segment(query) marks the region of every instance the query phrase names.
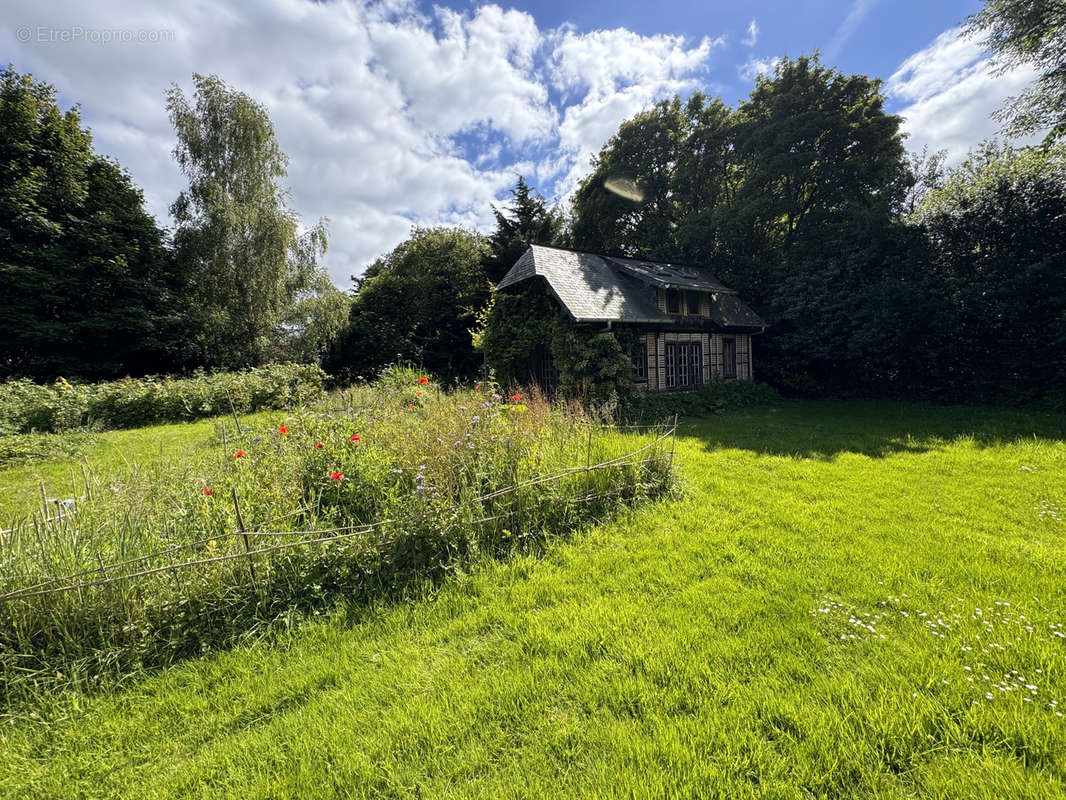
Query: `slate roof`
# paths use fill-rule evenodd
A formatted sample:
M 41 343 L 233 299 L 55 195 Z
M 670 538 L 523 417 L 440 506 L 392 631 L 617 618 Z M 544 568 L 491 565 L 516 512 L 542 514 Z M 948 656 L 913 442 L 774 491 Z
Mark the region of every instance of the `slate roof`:
M 736 292 L 723 285 L 712 276 L 701 271 L 697 273 L 695 269 L 671 264 L 619 257 L 608 257 L 608 260 L 622 270 L 654 286 L 665 288 L 692 289 L 727 294 L 736 294 Z
M 763 328 L 764 323 L 735 293 L 704 270 L 636 259 L 606 256 L 533 244 L 519 259 L 496 286 L 501 291 L 535 276 L 543 277 L 566 311 L 578 322 L 613 322 L 659 324 L 681 327 L 699 326 L 696 318 L 671 315 L 659 310 L 656 300 L 658 288 L 687 288 L 711 293 L 710 320 L 720 327 Z

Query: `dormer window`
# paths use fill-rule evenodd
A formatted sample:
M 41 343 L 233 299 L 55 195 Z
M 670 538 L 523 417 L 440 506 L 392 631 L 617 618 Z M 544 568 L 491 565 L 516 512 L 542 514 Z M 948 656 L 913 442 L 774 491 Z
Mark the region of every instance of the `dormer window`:
M 688 316 L 699 316 L 701 313 L 701 300 L 700 293 L 695 291 L 686 291 L 687 309 Z
M 681 314 L 681 304 L 680 291 L 675 289 L 665 289 L 665 295 L 666 309 L 668 314 Z

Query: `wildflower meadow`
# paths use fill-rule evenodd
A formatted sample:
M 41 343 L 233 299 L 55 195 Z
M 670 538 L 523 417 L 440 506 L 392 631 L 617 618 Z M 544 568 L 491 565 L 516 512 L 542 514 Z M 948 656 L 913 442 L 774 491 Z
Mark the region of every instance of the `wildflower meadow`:
M 352 389 L 321 402 L 290 408 L 277 425 L 245 425 L 240 433 L 220 419 L 211 457 L 165 471 L 130 471 L 119 480 L 96 479 L 90 470 L 73 476 L 67 506 L 44 506 L 11 521 L 0 545 L 0 685 L 6 694 L 43 685 L 99 686 L 229 644 L 295 614 L 319 611 L 342 599 L 351 602 L 402 596 L 411 586 L 433 582 L 478 557 L 528 549 L 547 538 L 601 518 L 615 508 L 663 495 L 670 488 L 669 440 L 655 427 L 640 435 L 621 435 L 575 407 L 553 406 L 542 396 L 474 389 L 444 392 L 425 377 L 400 371 L 378 385 Z

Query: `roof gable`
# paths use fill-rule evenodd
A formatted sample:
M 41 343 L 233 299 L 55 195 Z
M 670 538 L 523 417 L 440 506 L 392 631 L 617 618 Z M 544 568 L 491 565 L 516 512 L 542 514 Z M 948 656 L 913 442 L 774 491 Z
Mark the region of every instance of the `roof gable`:
M 504 289 L 534 276 L 543 277 L 562 304 L 578 322 L 610 321 L 637 322 L 659 322 L 662 318 L 652 293 L 645 290 L 637 281 L 627 280 L 614 268 L 607 258 L 594 254 L 533 245 L 523 255 L 497 285 L 497 289 Z
M 536 276 L 542 277 L 568 313 L 578 322 L 613 322 L 675 324 L 691 323 L 693 318 L 679 318 L 661 311 L 656 300 L 656 291 L 661 288 L 687 289 L 708 292 L 711 297 L 709 320 L 723 327 L 763 327 L 765 323 L 731 290 L 703 269 L 644 260 L 607 256 L 532 244 L 495 287 L 501 291 Z

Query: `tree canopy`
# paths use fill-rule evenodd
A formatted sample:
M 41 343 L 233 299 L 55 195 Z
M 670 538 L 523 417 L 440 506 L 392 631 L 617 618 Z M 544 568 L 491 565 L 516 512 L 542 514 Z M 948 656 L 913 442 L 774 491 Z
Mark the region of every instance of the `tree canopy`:
M 1039 74 L 1034 86 L 1015 97 L 999 112 L 999 116 L 1007 125 L 1007 132 L 1012 135 L 1022 135 L 1047 130 L 1047 143 L 1066 137 L 1066 4 L 1061 0 L 986 0 L 984 7 L 966 21 L 969 34 L 982 36 L 985 46 L 992 51 L 996 65 L 1001 73 L 1022 65 L 1030 65 L 1036 68 Z
M 562 214 L 551 206 L 525 182 L 524 178 L 520 176 L 515 187 L 511 191 L 511 204 L 502 210 L 493 208 L 496 224 L 494 231 L 488 238 L 489 254 L 485 260 L 484 270 L 491 283 L 498 282 L 531 244 L 557 245 L 562 243 L 564 219 Z
M 950 171 L 942 187 L 931 191 L 912 219 L 928 236 L 929 276 L 937 302 L 937 322 L 926 327 L 926 347 L 932 350 L 948 397 L 958 400 L 979 397 L 987 401 L 1047 401 L 1066 405 L 1066 143 L 1045 149 L 1017 148 L 991 143 L 980 148 L 963 163 Z
M 760 77 L 750 96 L 735 109 L 701 95 L 664 101 L 624 123 L 599 154 L 593 171 L 574 196 L 573 236 L 578 247 L 707 266 L 744 295 L 771 324 L 771 333 L 759 341 L 762 372 L 787 387 L 814 391 L 835 388 L 859 374 L 852 366 L 874 362 L 873 343 L 861 333 L 863 312 L 883 290 L 885 281 L 898 283 L 906 234 L 893 226 L 912 181 L 897 117 L 884 112 L 880 82 L 860 75 L 845 75 L 807 56 L 780 61 L 772 75 Z M 618 176 L 632 181 L 639 190 L 639 201 L 610 191 L 608 183 Z
M 216 76 L 194 75 L 195 93 L 191 102 L 176 84 L 167 94 L 167 107 L 178 138 L 174 156 L 190 184 L 170 208 L 178 226 L 175 233 L 176 256 L 190 284 L 194 302 L 192 307 L 202 361 L 212 365 L 239 367 L 261 363 L 271 348 L 271 337 L 298 296 L 329 281 L 317 264 L 327 245 L 324 221 L 301 234 L 298 216 L 287 205 L 287 193 L 279 183 L 286 176 L 287 160 L 278 144 L 272 124 L 264 108 L 247 95 L 232 89 Z
M 391 363 L 413 362 L 442 377 L 470 377 L 477 372 L 480 361 L 470 338 L 479 312 L 489 297 L 489 282 L 482 267 L 490 249 L 483 236 L 457 228 L 416 228 L 408 239 L 372 264 L 356 283 L 347 327 L 340 335 L 327 363 L 330 370 L 350 379 L 371 377 Z
M 163 233 L 145 209 L 143 195 L 120 166 L 93 153 L 90 133 L 82 127 L 78 107 L 61 112 L 53 87 L 8 67 L 0 79 L 0 258 L 0 375 L 109 377 L 146 369 L 164 370 L 184 363 L 181 280 L 166 248 Z

